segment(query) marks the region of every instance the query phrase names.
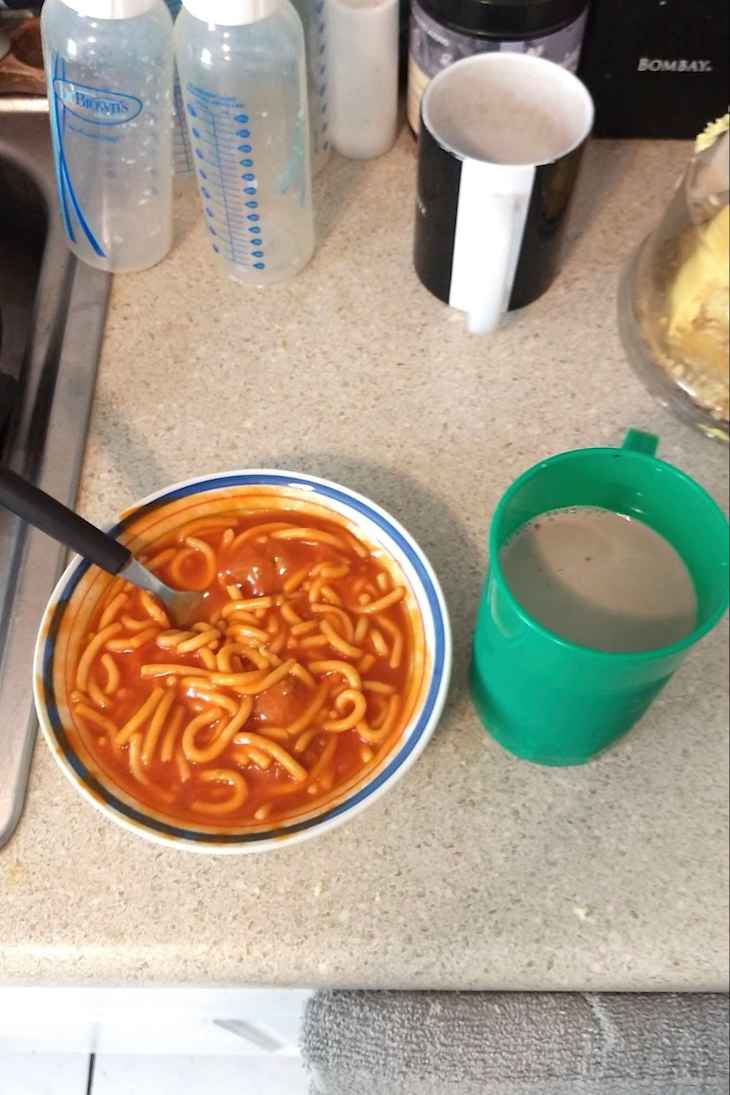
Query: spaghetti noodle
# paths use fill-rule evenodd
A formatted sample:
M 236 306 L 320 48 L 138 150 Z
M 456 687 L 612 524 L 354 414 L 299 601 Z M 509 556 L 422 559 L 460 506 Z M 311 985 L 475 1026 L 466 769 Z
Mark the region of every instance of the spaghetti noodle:
M 170 586 L 205 591 L 204 608 L 192 626 L 179 630 L 151 594 L 111 579 L 100 597 L 66 673 L 74 728 L 99 767 L 133 798 L 177 821 L 235 829 L 276 824 L 323 804 L 381 762 L 401 736 L 411 708 L 413 633 L 411 596 L 393 561 L 384 559 L 339 523 L 286 510 L 281 512 L 234 512 L 196 520 L 148 545 L 145 563 Z

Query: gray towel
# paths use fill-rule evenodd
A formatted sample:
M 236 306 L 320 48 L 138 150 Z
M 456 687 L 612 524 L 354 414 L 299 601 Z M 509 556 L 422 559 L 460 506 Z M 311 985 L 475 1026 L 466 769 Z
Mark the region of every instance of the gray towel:
M 459 993 L 359 992 L 318 992 L 308 1004 L 303 1033 L 303 1057 L 312 1077 L 312 1095 L 667 1095 L 726 1095 L 728 1091 L 728 998 L 722 995 L 626 994 Z

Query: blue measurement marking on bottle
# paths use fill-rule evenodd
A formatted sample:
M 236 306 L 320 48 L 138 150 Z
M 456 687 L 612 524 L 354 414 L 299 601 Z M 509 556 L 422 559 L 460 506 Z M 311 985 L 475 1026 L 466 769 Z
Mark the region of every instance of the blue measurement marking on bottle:
M 183 98 L 176 69 L 175 74 L 173 98 L 175 123 L 174 128 L 173 153 L 174 172 L 176 176 L 183 176 L 192 174 L 194 170 L 189 137 L 185 120 Z M 181 8 L 181 0 L 165 0 L 173 20 L 177 18 Z
M 185 121 L 183 99 L 178 79 L 176 75 L 174 87 L 174 107 L 175 117 L 173 151 L 174 175 L 189 175 L 193 173 L 194 169 L 190 139 Z
M 205 219 L 214 252 L 237 266 L 261 271 L 266 269 L 264 231 L 260 223 L 258 193 L 258 181 L 255 169 L 255 154 L 248 114 L 240 100 L 211 93 L 189 83 L 184 91 Z M 250 221 L 258 222 L 252 227 Z
M 317 24 L 317 31 L 320 36 L 320 56 L 314 60 L 314 64 L 317 68 L 314 79 L 318 84 L 318 93 L 320 93 L 320 124 L 316 135 L 317 143 L 322 141 L 322 148 L 326 153 L 329 149 L 329 138 L 327 134 L 329 109 L 329 95 L 327 87 L 327 43 L 326 39 L 327 29 L 327 24 L 325 12 L 325 0 L 317 0 L 314 6 L 314 11 Z

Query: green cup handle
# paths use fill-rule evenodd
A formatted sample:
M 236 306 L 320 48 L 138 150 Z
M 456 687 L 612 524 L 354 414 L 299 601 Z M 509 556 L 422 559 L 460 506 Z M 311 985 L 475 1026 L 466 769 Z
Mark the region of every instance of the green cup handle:
M 651 456 L 655 456 L 659 443 L 659 438 L 655 435 L 640 431 L 632 428 L 628 430 L 622 447 L 626 450 L 646 454 Z

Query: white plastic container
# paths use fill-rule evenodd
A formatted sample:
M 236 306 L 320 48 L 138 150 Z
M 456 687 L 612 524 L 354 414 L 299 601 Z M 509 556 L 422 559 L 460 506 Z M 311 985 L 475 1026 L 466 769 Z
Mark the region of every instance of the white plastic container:
M 172 109 L 173 79 L 172 20 L 163 0 L 46 0 L 42 15 L 43 50 L 49 90 L 50 115 L 60 210 L 70 248 L 80 259 L 98 268 L 115 273 L 138 271 L 157 264 L 168 252 L 172 242 Z
M 397 134 L 399 50 L 399 0 L 327 0 L 332 142 L 336 150 L 346 157 L 357 159 L 370 159 L 385 154 L 394 144 Z
M 203 209 L 213 249 L 228 275 L 242 284 L 264 286 L 290 279 L 309 262 L 314 249 L 311 162 L 304 35 L 301 20 L 289 0 L 185 0 L 175 28 L 177 61 Z
M 330 95 L 327 42 L 327 13 L 326 0 L 292 0 L 303 24 L 306 45 L 310 128 L 313 172 L 316 176 L 329 162 L 331 155 L 329 100 Z

